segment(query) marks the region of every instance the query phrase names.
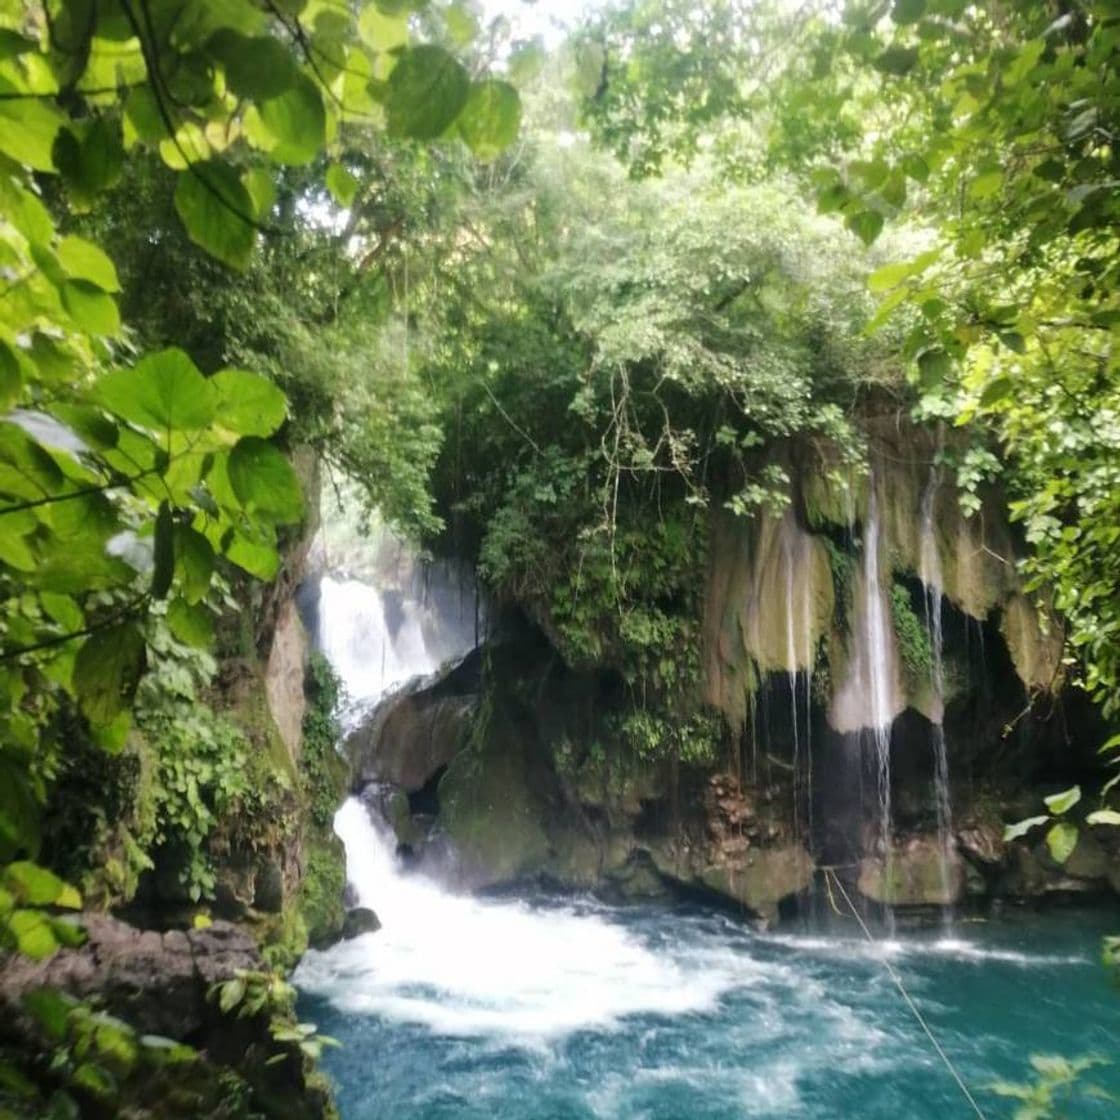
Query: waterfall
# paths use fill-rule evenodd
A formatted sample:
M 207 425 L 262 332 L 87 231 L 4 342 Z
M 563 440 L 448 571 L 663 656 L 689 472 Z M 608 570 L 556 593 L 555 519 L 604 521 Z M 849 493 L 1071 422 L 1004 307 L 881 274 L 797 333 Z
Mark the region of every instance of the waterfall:
M 346 692 L 346 707 L 341 716 L 347 730 L 384 695 L 416 677 L 429 675 L 445 663 L 462 657 L 478 644 L 479 611 L 474 587 L 448 566 L 425 564 L 401 546 L 394 586 L 375 586 L 366 580 L 328 574 L 320 579 L 316 643 L 338 673 Z
M 935 502 L 938 483 L 936 467 L 932 469 L 921 503 L 920 552 L 920 578 L 924 587 L 926 623 L 931 653 L 931 685 L 933 693 L 931 708 L 934 767 L 934 787 L 942 886 L 946 900 L 952 897 L 953 826 L 947 750 L 943 723 L 944 707 L 943 636 L 943 583 L 941 562 L 936 539 Z
M 420 623 L 420 604 L 406 600 L 395 613 L 381 591 L 359 580 L 324 576 L 320 585 L 318 645 L 343 681 L 350 703 L 365 706 L 396 686 L 416 676 L 431 672 L 438 664 L 429 652 Z
M 881 840 L 884 863 L 889 870 L 891 860 L 892 828 L 890 754 L 891 725 L 895 714 L 892 704 L 889 674 L 894 663 L 893 634 L 886 597 L 880 581 L 880 530 L 876 490 L 873 477 L 870 486 L 868 513 L 864 536 L 863 579 L 866 631 L 865 638 L 868 663 L 871 730 L 876 754 Z
M 812 839 L 812 793 L 811 724 L 812 680 L 814 659 L 812 583 L 807 539 L 798 529 L 791 513 L 787 512 L 782 527 L 782 547 L 786 576 L 785 596 L 786 652 L 792 738 L 794 832 L 804 818 L 807 825 L 807 835 Z M 796 580 L 796 573 L 801 574 L 800 587 Z
M 792 741 L 793 789 L 793 819 L 794 837 L 798 835 L 801 817 L 800 807 L 800 747 L 798 699 L 799 660 L 796 638 L 794 571 L 796 566 L 793 543 L 788 533 L 785 540 L 786 563 L 786 605 L 788 674 L 790 693 Z

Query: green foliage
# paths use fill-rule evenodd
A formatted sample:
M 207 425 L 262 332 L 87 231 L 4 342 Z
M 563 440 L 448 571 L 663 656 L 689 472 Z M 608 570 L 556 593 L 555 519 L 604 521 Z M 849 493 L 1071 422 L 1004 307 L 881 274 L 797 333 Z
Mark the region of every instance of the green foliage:
M 178 1081 L 192 1080 L 197 1088 L 205 1079 L 198 1053 L 189 1046 L 159 1036 L 142 1035 L 125 1022 L 93 1006 L 51 989 L 39 989 L 24 996 L 24 1009 L 51 1050 L 49 1065 L 27 1061 L 25 1055 L 0 1051 L 0 1105 L 8 1116 L 74 1116 L 126 1112 L 133 1106 L 162 1099 L 168 1115 L 184 1116 L 205 1103 L 192 1095 L 186 1107 L 178 1092 L 173 1091 Z M 246 1113 L 231 1112 L 235 1117 Z
M 738 179 L 785 166 L 814 192 L 820 212 L 838 215 L 858 240 L 871 243 L 890 227 L 898 230 L 888 258 L 869 280 L 882 302 L 872 325 L 901 331 L 901 352 L 921 401 L 919 416 L 969 425 L 998 444 L 1009 508 L 1032 546 L 1023 566 L 1029 589 L 1051 591 L 1084 685 L 1109 713 L 1120 704 L 1120 555 L 1116 547 L 1120 494 L 1120 437 L 1115 336 L 1120 324 L 1115 246 L 1118 203 L 1115 135 L 1120 117 L 1120 31 L 1108 0 L 1066 6 L 1020 0 L 998 6 L 933 3 L 870 7 L 855 0 L 842 6 L 842 19 L 777 6 L 720 4 L 708 21 L 705 47 L 713 61 L 690 63 L 689 44 L 700 31 L 688 5 L 668 0 L 654 4 L 624 3 L 597 18 L 587 37 L 606 46 L 604 79 L 584 107 L 599 137 L 643 171 L 649 152 L 693 153 L 705 144 L 718 147 L 730 177 Z M 696 109 L 696 66 L 715 66 L 739 97 L 715 97 Z M 757 51 L 767 59 L 767 80 L 756 83 Z M 973 481 L 965 471 L 960 481 L 974 510 Z
M 300 769 L 311 822 L 319 829 L 329 830 L 345 789 L 346 779 L 346 766 L 337 749 L 341 728 L 337 715 L 341 692 L 341 682 L 326 657 L 316 650 L 309 657 L 305 687 L 308 702 L 303 724 L 303 737 L 300 758 Z
M 243 363 L 208 363 L 166 341 L 187 342 L 172 315 L 138 338 L 122 322 L 121 307 L 148 300 L 157 288 L 143 272 L 166 246 L 165 231 L 241 271 L 253 266 L 261 233 L 276 234 L 302 204 L 314 208 L 327 149 L 338 159 L 383 136 L 383 113 L 402 139 L 431 136 L 456 123 L 460 110 L 474 98 L 466 139 L 490 155 L 510 138 L 517 94 L 478 78 L 438 46 L 410 46 L 407 17 L 367 5 L 345 13 L 160 0 L 54 11 L 28 0 L 4 15 L 0 118 L 0 250 L 7 279 L 0 310 L 0 691 L 0 862 L 36 853 L 38 808 L 44 797 L 39 739 L 64 700 L 74 699 L 103 747 L 119 751 L 127 739 L 130 715 L 166 618 L 177 637 L 204 646 L 212 632 L 213 580 L 223 562 L 264 580 L 276 576 L 284 532 L 304 514 L 300 489 L 278 441 L 288 415 L 282 393 Z M 191 812 L 213 812 L 200 788 L 224 789 L 230 774 L 211 782 L 216 757 L 163 775 Z M 404 81 L 417 58 L 438 58 L 443 72 L 455 74 L 456 98 L 432 105 L 432 87 Z M 121 242 L 100 233 L 127 224 L 136 253 L 119 273 Z M 347 245 L 381 227 L 355 204 Z M 187 835 L 186 808 L 167 805 L 159 828 Z M 350 463 L 368 466 L 378 431 L 352 442 Z M 416 467 L 400 488 L 425 518 Z M 229 745 L 217 727 L 192 727 L 211 750 Z M 164 192 L 158 203 L 133 190 L 138 176 Z M 433 452 L 431 428 L 420 433 L 420 473 Z M 362 249 L 364 265 L 348 264 L 355 286 L 372 258 Z M 192 873 L 192 891 L 206 889 L 200 865 Z M 194 321 L 211 327 L 210 307 Z M 320 275 L 302 259 L 303 275 Z M 159 724 L 167 732 L 179 712 Z
M 913 608 L 909 589 L 903 584 L 896 582 L 891 585 L 889 597 L 892 621 L 902 663 L 907 676 L 914 682 L 923 682 L 929 680 L 932 664 L 932 652 L 929 633 Z
M 1001 1097 L 1019 1101 L 1013 1114 L 1014 1120 L 1046 1120 L 1068 1114 L 1067 1107 L 1078 1100 L 1109 1099 L 1105 1091 L 1085 1079 L 1084 1074 L 1093 1068 L 1107 1063 L 1105 1059 L 1094 1057 L 1071 1059 L 1050 1055 L 1032 1055 L 1030 1062 L 1036 1076 L 1032 1082 L 1021 1084 L 1000 1081 L 989 1086 L 990 1091 Z
M 717 713 L 701 712 L 685 718 L 674 714 L 662 717 L 642 709 L 636 709 L 626 714 L 619 722 L 618 731 L 622 740 L 637 758 L 647 761 L 670 757 L 694 765 L 712 764 L 718 757 L 718 749 L 723 739 L 723 723 Z
M 223 1014 L 234 1014 L 238 1018 L 253 1018 L 265 1015 L 269 1020 L 271 1037 L 278 1043 L 295 1045 L 303 1056 L 316 1062 L 326 1046 L 336 1047 L 340 1045 L 334 1038 L 318 1033 L 314 1024 L 297 1022 L 295 1018 L 295 990 L 278 973 L 238 970 L 232 979 L 214 984 L 209 994 Z M 269 1062 L 283 1060 L 284 1053 L 273 1056 Z

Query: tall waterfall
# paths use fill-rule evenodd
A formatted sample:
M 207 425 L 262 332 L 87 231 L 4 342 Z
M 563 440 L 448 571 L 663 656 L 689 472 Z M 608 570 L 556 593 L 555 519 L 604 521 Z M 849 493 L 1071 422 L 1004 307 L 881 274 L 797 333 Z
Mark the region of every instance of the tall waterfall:
M 864 535 L 863 580 L 865 634 L 861 635 L 861 645 L 866 645 L 870 708 L 871 729 L 876 755 L 881 837 L 883 858 L 888 868 L 891 859 L 892 829 L 890 750 L 891 725 L 894 717 L 888 674 L 894 662 L 893 635 L 886 597 L 880 581 L 880 528 L 876 490 L 872 477 L 870 488 L 868 512 Z
M 808 542 L 798 530 L 791 514 L 787 512 L 782 536 L 786 578 L 786 641 L 792 738 L 794 832 L 805 819 L 809 838 L 813 833 L 812 808 L 812 757 L 811 714 L 813 666 L 815 651 L 813 637 L 812 606 L 812 588 L 805 559 Z M 802 572 L 800 587 L 796 586 L 795 572 Z
M 903 706 L 898 655 L 887 596 L 880 574 L 881 530 L 878 498 L 874 476 L 870 479 L 868 508 L 863 530 L 861 571 L 854 587 L 847 671 L 833 697 L 829 721 L 839 731 L 859 735 L 871 748 L 877 795 L 878 838 L 884 863 L 890 863 L 892 824 L 890 754 L 891 725 Z
M 952 878 L 953 830 L 948 758 L 943 722 L 944 710 L 943 631 L 943 583 L 941 563 L 936 537 L 935 504 L 938 482 L 936 467 L 932 469 L 921 503 L 920 578 L 924 587 L 926 620 L 931 652 L 931 685 L 933 693 L 931 708 L 935 803 L 937 818 L 942 885 L 946 900 L 952 896 Z

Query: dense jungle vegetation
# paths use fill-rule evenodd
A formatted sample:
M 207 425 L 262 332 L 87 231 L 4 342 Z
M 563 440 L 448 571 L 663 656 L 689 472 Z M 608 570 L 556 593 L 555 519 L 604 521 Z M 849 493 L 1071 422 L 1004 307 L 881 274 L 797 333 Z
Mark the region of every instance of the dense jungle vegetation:
M 492 596 L 527 610 L 570 664 L 617 668 L 634 702 L 619 732 L 638 754 L 704 758 L 723 732 L 698 699 L 699 600 L 711 513 L 781 509 L 788 479 L 762 452 L 792 438 L 833 440 L 860 462 L 859 411 L 876 403 L 967 434 L 945 457 L 966 493 L 997 480 L 1026 542 L 1029 587 L 1054 607 L 1068 646 L 1063 672 L 1115 718 L 1120 712 L 1120 79 L 1120 18 L 1107 0 L 853 0 L 840 4 L 627 0 L 595 10 L 562 46 L 521 39 L 470 0 L 11 0 L 0 7 L 0 825 L 0 947 L 43 958 L 83 936 L 64 912 L 174 898 L 205 918 L 229 852 L 272 850 L 305 828 L 314 867 L 299 910 L 260 932 L 280 966 L 291 963 L 342 891 L 326 835 L 333 796 L 329 673 L 318 667 L 308 751 L 297 766 L 260 715 L 255 675 L 273 637 L 276 598 L 315 520 L 321 479 L 355 481 L 367 506 L 431 550 L 473 561 Z M 107 1101 L 153 1060 L 133 1037 L 51 1073 L 60 1092 Z M 0 1110 L 25 1087 L 0 1064 Z M 57 1027 L 72 1047 L 88 1023 Z

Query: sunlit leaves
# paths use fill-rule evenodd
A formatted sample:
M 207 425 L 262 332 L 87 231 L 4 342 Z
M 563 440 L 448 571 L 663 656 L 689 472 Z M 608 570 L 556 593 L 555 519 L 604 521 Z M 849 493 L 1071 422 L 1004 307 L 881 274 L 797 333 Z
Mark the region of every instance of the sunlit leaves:
M 220 371 L 209 380 L 217 393 L 218 403 L 217 420 L 223 428 L 239 434 L 265 437 L 275 433 L 285 419 L 287 408 L 286 398 L 279 388 L 261 375 L 242 370 L 228 369 Z
M 84 239 L 76 236 L 67 236 L 60 241 L 57 251 L 59 263 L 69 277 L 86 281 L 106 292 L 117 292 L 120 286 L 115 267 L 110 259 L 99 247 Z
M 1044 802 L 1052 814 L 1063 815 L 1080 801 L 1082 794 L 1079 786 L 1075 786 L 1060 793 L 1044 798 Z
M 1004 841 L 1008 842 L 1022 838 L 1033 829 L 1049 822 L 1050 818 L 1048 815 L 1038 815 L 1018 822 L 1005 828 L 1003 834 Z
M 296 165 L 309 163 L 318 154 L 326 140 L 326 114 L 320 91 L 310 79 L 301 76 L 293 85 L 280 95 L 261 102 L 258 108 L 260 127 L 253 132 L 257 140 L 275 162 Z
M 521 106 L 517 91 L 508 82 L 489 80 L 473 85 L 459 118 L 458 125 L 461 136 L 479 159 L 492 160 L 514 141 L 520 128 Z
M 37 171 L 53 172 L 55 167 L 53 151 L 56 139 L 65 119 L 55 107 L 42 100 L 0 100 L 0 151 L 18 164 L 23 164 Z
M 326 184 L 332 196 L 341 207 L 349 207 L 353 200 L 359 187 L 359 183 L 355 176 L 345 167 L 340 164 L 332 164 L 328 169 L 326 175 Z
M 215 418 L 219 394 L 213 382 L 203 377 L 186 353 L 177 349 L 168 349 L 143 359 L 133 368 L 114 371 L 99 381 L 97 398 L 117 415 L 153 432 L 164 433 L 173 429 L 198 429 L 208 426 Z
M 1046 843 L 1051 856 L 1056 863 L 1063 864 L 1069 859 L 1077 845 L 1079 836 L 1077 827 L 1069 822 L 1061 821 L 1052 825 L 1046 836 Z

